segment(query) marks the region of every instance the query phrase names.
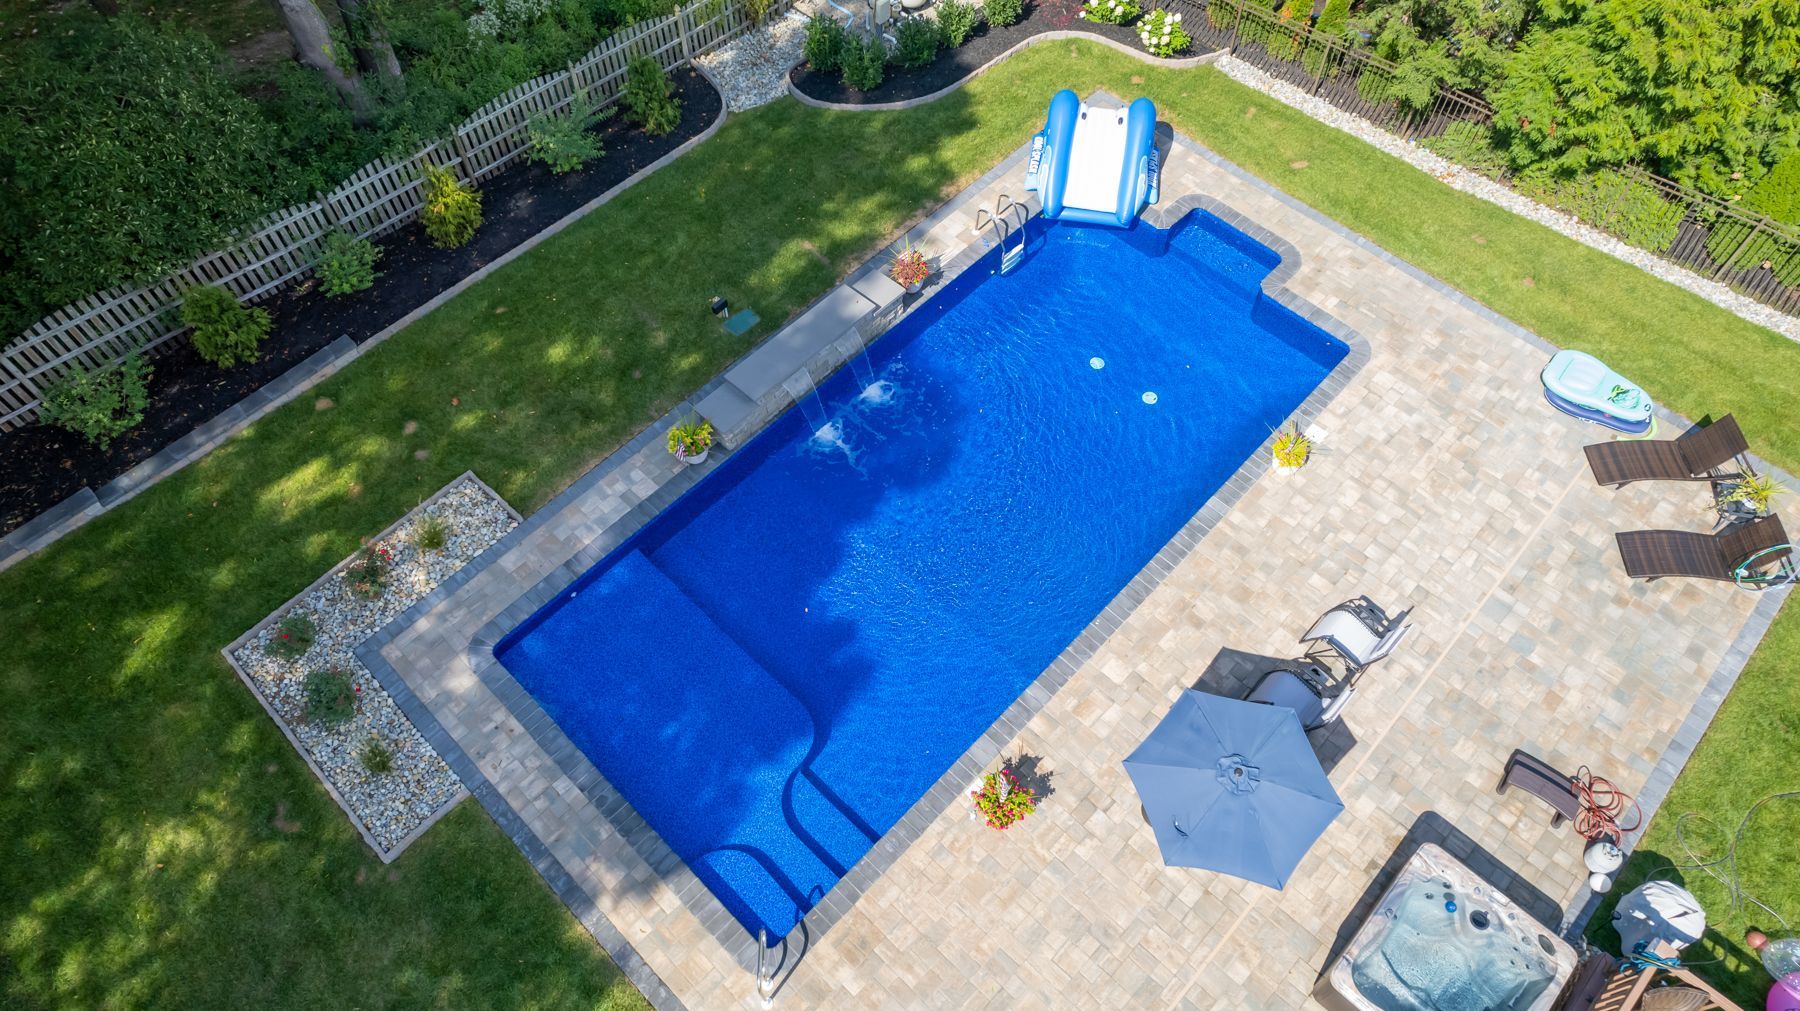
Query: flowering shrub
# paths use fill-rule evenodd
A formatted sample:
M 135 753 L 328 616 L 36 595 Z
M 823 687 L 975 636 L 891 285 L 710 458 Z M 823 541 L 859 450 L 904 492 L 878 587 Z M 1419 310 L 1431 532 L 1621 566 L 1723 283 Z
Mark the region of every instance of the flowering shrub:
M 1186 50 L 1191 46 L 1191 38 L 1180 25 L 1182 15 L 1162 8 L 1149 13 L 1139 25 L 1139 35 L 1149 53 L 1154 56 L 1166 58 Z
M 1142 15 L 1142 7 L 1138 0 L 1088 0 L 1078 17 L 1089 21 L 1123 26 L 1131 24 Z
M 380 596 L 391 559 L 391 552 L 385 547 L 373 547 L 365 544 L 345 570 L 344 577 L 352 593 L 364 599 L 375 599 Z
M 1273 458 L 1277 465 L 1286 468 L 1297 468 L 1305 464 L 1310 454 L 1311 442 L 1307 437 L 1301 434 L 1297 428 L 1277 432 L 1271 448 Z
M 1004 768 L 997 772 L 985 774 L 981 788 L 971 792 L 977 810 L 983 815 L 988 825 L 997 830 L 1005 830 L 1035 811 L 1037 803 L 1035 792 L 1022 784 L 1012 770 Z
M 668 450 L 679 460 L 685 462 L 708 451 L 714 440 L 714 431 L 710 423 L 702 419 L 698 419 L 691 421 L 677 424 L 671 428 L 668 434 Z
M 266 652 L 270 655 L 280 659 L 293 660 L 304 654 L 316 639 L 316 628 L 313 622 L 307 615 L 297 612 L 291 612 L 277 624 L 271 636 Z
M 923 284 L 931 273 L 929 264 L 921 252 L 909 247 L 894 254 L 893 260 L 889 268 L 889 275 L 896 283 L 910 289 Z

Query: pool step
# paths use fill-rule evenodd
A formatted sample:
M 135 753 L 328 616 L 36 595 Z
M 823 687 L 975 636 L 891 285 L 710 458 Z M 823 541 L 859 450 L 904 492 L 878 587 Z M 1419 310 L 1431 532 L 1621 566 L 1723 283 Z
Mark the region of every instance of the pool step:
M 809 770 L 802 769 L 791 779 L 788 790 L 788 815 L 798 837 L 807 842 L 812 850 L 841 876 L 868 851 L 879 836 Z

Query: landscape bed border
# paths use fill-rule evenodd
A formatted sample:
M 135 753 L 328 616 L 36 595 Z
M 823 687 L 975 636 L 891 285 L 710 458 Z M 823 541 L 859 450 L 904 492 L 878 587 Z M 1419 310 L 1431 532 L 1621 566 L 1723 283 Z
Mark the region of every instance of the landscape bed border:
M 803 918 L 777 949 L 780 973 L 791 972 L 809 946 L 825 934 L 940 815 L 952 807 L 1027 724 L 1272 465 L 1260 446 L 1109 602 L 1093 620 Z M 467 656 L 478 677 L 569 778 L 742 968 L 755 971 L 759 946 L 716 897 L 612 787 L 493 655 L 493 644 L 718 466 L 731 451 L 719 446 L 716 460 L 684 471 L 522 595 L 472 637 Z M 381 648 L 455 591 L 455 577 L 367 640 L 356 652 L 562 899 L 621 965 L 641 965 L 651 988 L 666 993 L 667 989 L 556 860 L 550 850 L 435 719 L 381 654 Z M 1346 344 L 1348 352 L 1286 419 L 1305 428 L 1348 386 L 1372 355 L 1363 335 L 1284 286 L 1303 266 L 1293 244 L 1219 200 L 1197 193 L 1145 212 L 1145 224 L 1166 229 L 1194 210 L 1207 211 L 1275 252 L 1282 259 L 1259 283 L 1263 294 Z M 728 366 L 709 384 L 593 469 L 456 575 L 466 580 L 530 537 L 539 526 L 624 463 L 723 382 Z M 1030 152 L 1027 142 L 909 231 L 907 239 L 920 243 L 933 223 L 962 207 L 1003 175 L 1020 167 Z M 979 240 L 961 249 L 934 278 L 934 288 L 953 279 L 988 252 Z M 821 302 L 883 260 L 879 251 L 821 298 Z M 1176 133 L 1173 143 L 1212 159 L 1204 147 Z M 779 330 L 746 354 L 746 359 L 781 335 Z M 907 304 L 906 315 L 929 300 L 927 295 Z M 758 419 L 757 430 L 772 422 L 774 415 Z M 1117 99 L 1100 91 L 1092 99 Z
M 365 823 L 316 762 L 310 749 L 302 742 L 246 669 L 237 660 L 236 653 L 286 617 L 291 610 L 358 560 L 358 553 L 353 552 L 329 568 L 316 579 L 270 612 L 267 616 L 221 649 L 221 655 L 280 730 L 330 796 L 345 813 L 352 825 L 384 864 L 390 863 L 444 815 L 469 795 L 466 784 L 461 786 L 422 822 L 409 831 L 391 847 L 382 847 Z M 484 492 L 512 517 L 516 528 L 524 520 L 516 509 L 471 470 L 463 472 L 371 538 L 371 543 L 391 538 L 414 517 L 440 502 L 451 493 L 471 486 Z M 483 556 L 478 553 L 456 571 L 461 572 Z M 350 648 L 353 654 L 361 650 L 359 645 Z M 382 630 L 374 629 L 371 637 Z
M 466 183 L 476 183 L 525 155 L 530 146 L 526 127 L 534 115 L 567 109 L 581 91 L 603 96 L 608 105 L 622 97 L 631 58 L 649 55 L 666 73 L 691 64 L 758 26 L 741 4 L 730 0 L 694 0 L 668 14 L 622 27 L 562 69 L 527 80 L 495 97 L 449 131 L 407 155 L 378 157 L 314 200 L 277 210 L 241 228 L 228 247 L 203 254 L 189 264 L 142 285 L 120 284 L 56 309 L 23 331 L 0 340 L 0 433 L 30 423 L 36 418 L 42 388 L 74 370 L 108 366 L 135 352 L 151 353 L 190 331 L 177 317 L 185 290 L 198 285 L 221 284 L 248 304 L 258 302 L 314 270 L 326 235 L 340 229 L 362 239 L 383 236 L 417 219 L 424 205 L 422 166 L 446 168 Z M 782 17 L 794 0 L 771 0 L 764 19 Z
M 202 457 L 264 416 L 306 392 L 422 318 L 660 170 L 716 134 L 731 115 L 721 82 L 698 60 L 688 63 L 722 98 L 718 117 L 694 136 L 487 263 L 360 343 L 346 336 L 340 337 L 232 406 L 99 488 L 84 488 L 0 537 L 0 573 L 98 517 L 126 502 Z

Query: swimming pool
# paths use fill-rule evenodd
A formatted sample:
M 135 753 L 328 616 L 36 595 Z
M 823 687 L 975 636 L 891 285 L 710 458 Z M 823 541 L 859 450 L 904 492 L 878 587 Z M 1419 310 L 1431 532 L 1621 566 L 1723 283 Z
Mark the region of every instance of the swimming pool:
M 1031 252 L 1013 274 L 995 275 L 996 253 L 971 267 L 699 483 L 497 644 L 495 656 L 604 776 L 748 931 L 783 938 L 1091 621 L 1347 354 L 1344 344 L 1260 294 L 1276 255 L 1207 213 L 1194 212 L 1169 231 L 1033 224 Z

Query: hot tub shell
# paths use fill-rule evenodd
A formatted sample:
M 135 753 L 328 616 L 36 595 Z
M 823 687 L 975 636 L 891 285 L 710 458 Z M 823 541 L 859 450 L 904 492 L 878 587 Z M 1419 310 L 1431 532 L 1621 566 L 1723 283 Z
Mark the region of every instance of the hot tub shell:
M 1313 997 L 1329 1011 L 1383 1011 L 1383 1007 L 1361 993 L 1353 978 L 1353 968 L 1359 957 L 1381 946 L 1394 921 L 1381 913 L 1391 909 L 1406 889 L 1440 880 L 1449 883 L 1456 893 L 1476 903 L 1504 928 L 1519 933 L 1527 932 L 1553 965 L 1552 979 L 1529 1007 L 1520 1011 L 1547 1011 L 1554 1007 L 1578 961 L 1574 950 L 1553 932 L 1545 928 L 1495 887 L 1436 844 L 1425 844 L 1403 865 L 1342 952 L 1315 984 Z

